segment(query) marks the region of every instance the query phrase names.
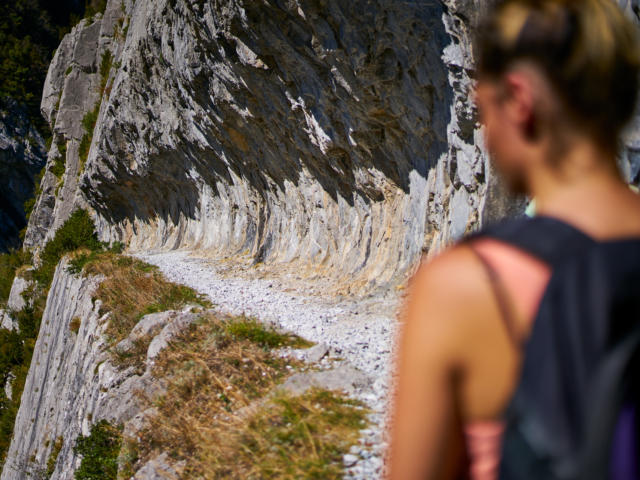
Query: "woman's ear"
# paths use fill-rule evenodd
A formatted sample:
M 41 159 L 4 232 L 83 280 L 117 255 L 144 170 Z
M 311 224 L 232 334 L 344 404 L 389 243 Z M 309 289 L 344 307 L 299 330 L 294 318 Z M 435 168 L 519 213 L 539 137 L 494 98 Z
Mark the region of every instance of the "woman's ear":
M 516 128 L 526 140 L 531 141 L 537 140 L 539 134 L 538 121 L 534 106 L 535 94 L 534 89 L 533 80 L 527 72 L 522 70 L 513 70 L 505 74 L 503 81 L 505 113 Z

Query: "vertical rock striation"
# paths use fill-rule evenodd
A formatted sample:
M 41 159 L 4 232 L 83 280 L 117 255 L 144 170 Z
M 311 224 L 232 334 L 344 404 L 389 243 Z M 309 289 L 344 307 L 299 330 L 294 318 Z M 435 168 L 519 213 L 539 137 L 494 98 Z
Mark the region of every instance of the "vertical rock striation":
M 75 439 L 88 413 L 92 411 L 97 399 L 98 388 L 91 388 L 96 382 L 92 381 L 103 343 L 98 326 L 98 311 L 100 303 L 93 304 L 91 296 L 97 284 L 96 278 L 77 278 L 65 271 L 66 262 L 62 261 L 56 270 L 41 323 L 41 327 L 34 351 L 31 367 L 27 376 L 14 429 L 14 434 L 0 479 L 23 479 L 28 475 L 35 476 L 45 471 L 48 457 L 58 436 L 70 440 Z M 63 458 L 72 452 L 72 441 L 65 441 L 60 454 Z M 78 334 L 72 333 L 69 325 L 73 318 L 81 319 Z
M 110 0 L 104 14 L 81 22 L 63 40 L 49 69 L 41 110 L 52 126 L 54 139 L 40 196 L 24 242 L 37 250 L 77 205 L 92 209 L 102 239 L 128 242 L 132 250 L 189 248 L 204 250 L 221 257 L 240 256 L 255 263 L 295 265 L 302 272 L 321 272 L 354 291 L 389 286 L 407 277 L 424 251 L 432 252 L 485 222 L 524 211 L 524 199 L 507 198 L 488 162 L 470 95 L 473 75 L 472 27 L 487 3 L 483 0 L 410 1 L 358 0 L 348 3 L 322 0 L 192 2 L 184 0 Z M 620 166 L 630 180 L 638 180 L 637 128 L 631 128 Z M 52 174 L 52 166 L 64 158 L 64 173 Z M 621 0 L 631 15 L 635 15 L 631 0 Z
M 150 394 L 159 390 L 159 382 L 134 367 L 119 369 L 114 366 L 103 335 L 109 314 L 100 314 L 101 301 L 91 299 L 101 279 L 95 276 L 83 277 L 67 272 L 68 261 L 64 258 L 58 265 L 52 282 L 16 420 L 12 441 L 0 475 L 1 480 L 21 480 L 27 478 L 45 478 L 48 466 L 56 466 L 49 477 L 61 480 L 72 480 L 81 459 L 73 450 L 78 434 L 88 435 L 92 425 L 103 419 L 117 424 L 126 422 L 140 412 L 140 406 L 135 392 Z M 58 444 L 59 451 L 52 454 Z
M 56 135 L 48 160 L 64 154 L 67 168 L 61 181 L 48 172 L 25 243 L 36 248 L 61 224 L 76 205 L 92 208 L 103 240 L 127 241 L 133 250 L 186 248 L 207 250 L 221 256 L 243 255 L 257 262 L 317 268 L 355 290 L 386 286 L 405 279 L 423 251 L 439 247 L 482 222 L 488 168 L 468 94 L 472 64 L 466 15 L 476 4 L 454 7 L 453 2 L 334 1 L 198 2 L 171 0 L 126 2 L 110 1 L 103 17 L 81 23 L 63 40 L 50 69 L 41 107 Z M 97 105 L 97 123 L 87 131 L 81 119 Z M 101 74 L 100 67 L 106 51 L 114 57 L 111 70 Z M 92 146 L 85 161 L 77 155 L 84 137 Z

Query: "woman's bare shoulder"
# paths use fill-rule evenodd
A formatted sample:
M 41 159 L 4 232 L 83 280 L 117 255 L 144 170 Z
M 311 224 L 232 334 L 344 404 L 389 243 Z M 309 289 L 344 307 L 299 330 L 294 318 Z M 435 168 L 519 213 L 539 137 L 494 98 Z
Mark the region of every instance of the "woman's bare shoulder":
M 415 334 L 415 341 L 437 344 L 437 349 L 453 356 L 463 349 L 473 335 L 483 328 L 483 318 L 491 314 L 490 294 L 483 269 L 472 251 L 465 244 L 458 244 L 450 247 L 430 259 L 423 259 L 409 283 L 406 305 L 406 321 L 413 324 L 410 328 Z
M 452 295 L 459 296 L 462 292 L 471 293 L 475 290 L 482 278 L 482 270 L 479 266 L 477 258 L 466 243 L 452 245 L 431 258 L 423 257 L 418 268 L 409 282 L 410 289 L 415 293 L 419 293 L 433 295 Z

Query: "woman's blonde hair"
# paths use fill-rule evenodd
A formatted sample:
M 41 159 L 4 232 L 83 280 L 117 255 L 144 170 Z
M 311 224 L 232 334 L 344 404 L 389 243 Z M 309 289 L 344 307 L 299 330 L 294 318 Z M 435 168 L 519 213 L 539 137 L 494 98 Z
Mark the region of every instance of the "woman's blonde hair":
M 505 0 L 497 2 L 481 23 L 476 40 L 478 76 L 501 77 L 517 60 L 530 60 L 541 67 L 565 105 L 575 124 L 584 127 L 602 147 L 615 151 L 619 134 L 633 115 L 637 97 L 640 60 L 636 25 L 624 14 L 613 0 Z

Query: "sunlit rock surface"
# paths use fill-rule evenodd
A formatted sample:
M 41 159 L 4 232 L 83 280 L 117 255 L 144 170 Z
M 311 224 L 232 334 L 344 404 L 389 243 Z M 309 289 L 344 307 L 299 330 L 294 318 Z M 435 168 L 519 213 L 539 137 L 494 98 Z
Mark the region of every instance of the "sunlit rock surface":
M 39 196 L 26 233 L 25 245 L 38 251 L 77 206 L 88 208 L 96 220 L 101 240 L 127 242 L 131 251 L 189 249 L 214 259 L 240 260 L 244 268 L 264 275 L 281 270 L 324 282 L 340 293 L 387 291 L 406 280 L 424 252 L 432 254 L 468 231 L 507 215 L 520 215 L 524 209 L 524 199 L 508 198 L 490 167 L 470 95 L 473 84 L 472 27 L 487 1 L 305 0 L 266 1 L 109 0 L 105 13 L 79 23 L 62 41 L 51 64 L 43 92 L 42 111 L 54 133 Z M 123 420 L 136 413 L 127 393 L 133 388 L 157 388 L 135 372 L 117 373 L 106 360 L 98 302 L 90 300 L 98 279 L 76 277 L 64 271 L 64 261 L 55 273 L 2 480 L 24 478 L 25 472 L 42 473 L 56 437 L 63 436 L 64 442 L 53 478 L 71 478 L 79 460 L 72 451 L 72 441 L 100 418 Z M 620 167 L 630 181 L 640 181 L 640 126 L 632 125 L 626 135 Z M 636 1 L 620 0 L 629 14 L 635 16 Z M 77 334 L 68 326 L 76 316 L 81 320 Z M 3 312 L 2 325 L 12 326 L 12 318 Z M 95 129 L 88 113 L 96 110 Z
M 81 23 L 65 37 L 51 65 L 41 107 L 56 133 L 49 159 L 65 154 L 67 168 L 61 181 L 49 172 L 25 241 L 30 246 L 40 246 L 79 204 L 93 209 L 102 239 L 127 241 L 132 250 L 191 248 L 224 257 L 234 256 L 274 265 L 294 265 L 302 272 L 332 277 L 350 292 L 390 286 L 406 278 L 423 252 L 434 251 L 495 214 L 505 202 L 503 195 L 487 196 L 488 169 L 470 98 L 472 60 L 468 25 L 478 10 L 474 3 L 369 1 L 243 2 L 138 1 L 133 4 L 110 1 L 103 18 Z M 77 150 L 85 132 L 81 118 L 100 101 L 101 105 L 88 156 L 82 171 Z M 100 100 L 100 65 L 107 50 L 115 57 Z

